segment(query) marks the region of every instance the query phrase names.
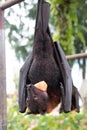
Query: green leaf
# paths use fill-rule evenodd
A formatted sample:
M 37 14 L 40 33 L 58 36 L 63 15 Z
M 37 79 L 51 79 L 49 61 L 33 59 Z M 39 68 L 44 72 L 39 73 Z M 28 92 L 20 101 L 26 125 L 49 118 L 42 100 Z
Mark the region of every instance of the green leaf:
M 80 32 L 78 32 L 77 35 L 83 44 L 85 44 L 85 39 L 82 33 Z

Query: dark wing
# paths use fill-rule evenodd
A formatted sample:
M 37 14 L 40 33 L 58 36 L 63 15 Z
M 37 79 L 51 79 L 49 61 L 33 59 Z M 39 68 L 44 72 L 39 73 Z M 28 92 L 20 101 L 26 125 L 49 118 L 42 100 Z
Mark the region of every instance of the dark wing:
M 49 26 L 47 29 L 48 34 L 53 45 L 54 54 L 54 59 L 55 57 L 56 63 L 57 63 L 59 68 L 60 68 L 60 70 L 62 77 L 62 85 L 63 87 L 61 89 L 62 93 L 61 91 L 62 95 L 62 102 L 63 110 L 64 112 L 68 112 L 71 111 L 72 99 L 72 81 L 70 68 L 64 53 L 62 49 L 58 43 L 56 42 L 53 44 L 53 42 L 50 31 Z
M 62 92 L 63 96 L 63 103 L 62 101 L 63 105 L 64 112 L 68 112 L 71 111 L 72 99 L 72 81 L 70 68 L 65 56 L 63 51 L 58 43 L 55 42 L 54 45 L 54 56 L 59 68 L 60 68 L 60 71 L 62 76 L 62 80 L 63 88 L 61 90 L 63 93 Z M 62 90 L 63 89 L 65 90 Z
M 76 87 L 73 85 L 72 92 L 72 109 L 71 107 L 72 110 L 76 109 L 77 112 L 80 112 L 79 99 L 81 97 Z
M 33 57 L 31 53 L 26 60 L 24 64 L 20 70 L 19 81 L 19 87 L 18 92 L 19 96 L 18 94 L 19 98 L 18 100 L 19 106 L 19 112 L 23 113 L 24 111 L 25 113 L 26 107 L 26 89 L 25 85 L 26 87 L 27 78 L 27 74 L 30 68 L 32 61 Z M 28 82 L 29 84 L 29 81 Z

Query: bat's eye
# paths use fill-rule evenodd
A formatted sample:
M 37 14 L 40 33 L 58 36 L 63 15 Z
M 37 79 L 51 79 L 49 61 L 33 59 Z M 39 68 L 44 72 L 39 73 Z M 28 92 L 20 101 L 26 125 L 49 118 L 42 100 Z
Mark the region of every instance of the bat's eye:
M 38 99 L 38 98 L 35 94 L 34 99 L 36 102 Z

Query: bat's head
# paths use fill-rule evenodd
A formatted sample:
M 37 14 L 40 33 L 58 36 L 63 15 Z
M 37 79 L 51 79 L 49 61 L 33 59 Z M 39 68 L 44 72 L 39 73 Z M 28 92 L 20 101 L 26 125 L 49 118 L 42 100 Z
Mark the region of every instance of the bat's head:
M 27 84 L 27 106 L 33 115 L 34 114 L 45 114 L 47 110 L 48 102 L 48 96 L 47 91 L 43 89 L 40 89 L 36 86 L 38 86 L 38 84 L 34 85 L 33 84 L 29 84 L 28 86 Z

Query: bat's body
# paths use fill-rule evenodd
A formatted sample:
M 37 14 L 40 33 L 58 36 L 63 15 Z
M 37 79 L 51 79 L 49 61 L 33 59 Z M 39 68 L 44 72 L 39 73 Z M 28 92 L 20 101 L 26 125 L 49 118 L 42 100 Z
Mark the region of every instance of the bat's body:
M 55 43 L 57 42 L 54 43 L 51 37 L 49 28 L 48 24 L 49 14 L 49 5 L 48 3 L 43 1 L 44 0 L 39 0 L 38 4 L 36 24 L 35 31 L 34 43 L 33 48 L 32 54 L 29 56 L 25 62 L 25 63 L 21 69 L 20 73 L 19 88 L 19 111 L 21 112 L 25 112 L 27 106 L 29 108 L 31 112 L 32 113 L 36 114 L 38 113 L 49 112 L 61 102 L 61 111 L 68 112 L 72 110 L 73 109 L 77 109 L 78 112 L 79 110 L 78 93 L 76 89 L 73 87 L 72 82 L 70 71 L 70 68 L 63 52 L 59 44 Z M 34 83 L 35 84 L 41 81 L 45 81 L 46 82 L 48 87 L 46 92 L 40 91 L 34 87 Z M 31 84 L 28 86 L 28 89 L 25 88 L 26 84 Z M 73 90 L 75 89 L 74 93 L 73 94 Z M 27 105 L 26 104 L 26 99 L 27 101 Z M 36 97 L 36 98 L 33 97 L 37 96 Z
M 51 42 L 49 38 L 49 36 L 46 36 L 46 40 L 44 41 L 40 40 L 43 39 L 43 35 L 42 37 L 40 32 L 39 35 L 36 35 L 40 37 L 37 37 L 37 41 L 35 43 L 33 49 L 34 47 L 33 52 L 33 58 L 30 69 L 28 73 L 28 77 L 33 85 L 34 84 L 36 83 L 44 80 L 48 85 L 49 87 L 50 85 L 50 89 L 55 87 L 54 91 L 56 91 L 57 87 L 58 89 L 59 84 L 61 81 L 61 74 L 58 66 L 57 65 L 56 61 L 54 56 L 53 49 Z M 38 34 L 38 29 L 37 32 Z M 49 34 L 45 34 L 47 35 Z
M 46 39 L 42 41 L 43 37 L 40 32 L 39 33 L 37 29 L 37 42 L 36 40 L 33 48 L 33 57 L 32 61 L 31 66 L 28 72 L 28 78 L 32 84 L 34 84 L 44 80 L 47 83 L 48 87 L 47 92 L 49 96 L 49 100 L 47 109 L 46 111 L 49 112 L 56 106 L 60 103 L 61 98 L 60 89 L 60 82 L 62 81 L 61 77 L 61 73 L 60 72 L 59 67 L 56 62 L 54 55 L 52 44 L 51 42 L 48 34 L 46 34 Z M 56 101 L 56 103 L 54 105 L 53 102 L 55 102 L 51 100 L 55 100 L 54 98 L 55 97 L 56 97 Z M 53 96 L 54 95 L 55 95 L 54 97 Z M 43 111 L 45 112 L 45 110 Z

